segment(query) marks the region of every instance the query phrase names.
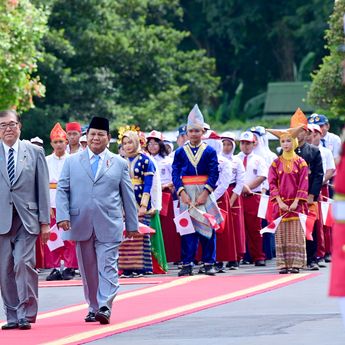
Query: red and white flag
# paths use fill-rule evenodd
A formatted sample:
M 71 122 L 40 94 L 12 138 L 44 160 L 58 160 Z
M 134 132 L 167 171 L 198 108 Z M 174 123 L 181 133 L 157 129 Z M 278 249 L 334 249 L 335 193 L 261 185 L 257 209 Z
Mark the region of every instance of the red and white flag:
M 190 215 L 188 210 L 186 210 L 174 218 L 174 220 L 176 227 L 177 232 L 182 236 L 185 235 L 192 233 L 196 232 L 195 231 Z
M 320 203 L 321 207 L 321 211 L 322 215 L 323 223 L 325 226 L 332 227 L 334 223 L 334 221 L 332 211 L 332 204 L 331 202 L 327 202 L 321 201 Z
M 47 240 L 47 245 L 50 251 L 52 251 L 56 249 L 64 246 L 64 243 L 62 238 L 62 234 L 63 230 L 58 228 L 59 227 L 55 224 L 50 230 L 50 237 L 48 241 Z
M 138 232 L 142 234 L 152 234 L 156 233 L 156 230 L 140 222 L 139 221 L 139 225 Z
M 273 221 L 264 228 L 260 230 L 260 234 L 262 235 L 264 233 L 272 233 L 274 234 L 277 228 L 282 220 L 283 216 L 281 216 Z
M 298 214 L 302 228 L 303 228 L 307 240 L 313 240 L 312 234 L 314 226 L 314 224 L 316 220 L 316 215 L 313 213 L 312 213 L 308 215 L 302 213 L 298 213 Z
M 264 194 L 261 194 L 259 206 L 258 210 L 257 217 L 264 219 L 266 219 L 268 223 L 269 223 L 273 222 L 272 215 L 273 204 L 272 203 L 269 196 Z

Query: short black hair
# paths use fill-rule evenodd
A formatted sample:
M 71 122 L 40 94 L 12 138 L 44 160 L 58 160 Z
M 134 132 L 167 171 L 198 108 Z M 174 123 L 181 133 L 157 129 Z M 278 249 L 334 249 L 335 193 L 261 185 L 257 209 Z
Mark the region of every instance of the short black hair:
M 19 122 L 20 124 L 21 120 L 20 116 L 15 110 L 11 110 L 10 109 L 6 110 L 0 111 L 0 118 L 2 118 L 10 115 L 14 115 L 16 118 L 17 122 Z

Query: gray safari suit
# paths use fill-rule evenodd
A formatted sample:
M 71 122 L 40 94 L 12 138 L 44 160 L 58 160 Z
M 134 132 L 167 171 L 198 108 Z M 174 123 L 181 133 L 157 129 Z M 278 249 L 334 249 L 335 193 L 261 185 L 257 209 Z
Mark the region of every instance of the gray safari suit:
M 58 184 L 56 197 L 57 213 L 56 217 L 57 223 L 68 219 L 71 223 L 70 239 L 77 241 L 77 255 L 83 281 L 85 297 L 89 305 L 89 312 L 97 312 L 99 308 L 104 307 L 111 308 L 118 289 L 118 271 L 117 267 L 118 249 L 123 237 L 123 213 L 125 217 L 125 226 L 128 231 L 136 231 L 138 227 L 138 220 L 135 199 L 132 185 L 129 175 L 127 162 L 119 156 L 112 153 L 106 149 L 105 156 L 98 174 L 94 178 L 91 169 L 88 148 L 83 151 L 71 156 L 66 159 Z
M 1 255 L 0 268 L 0 286 L 8 322 L 16 322 L 20 319 L 26 318 L 30 321 L 35 321 L 37 313 L 38 283 L 38 276 L 35 270 L 35 243 L 40 230 L 40 224 L 49 224 L 50 220 L 49 191 L 49 176 L 43 149 L 24 140 L 19 142 L 15 176 L 12 187 L 8 176 L 4 146 L 0 139 L 0 251 Z

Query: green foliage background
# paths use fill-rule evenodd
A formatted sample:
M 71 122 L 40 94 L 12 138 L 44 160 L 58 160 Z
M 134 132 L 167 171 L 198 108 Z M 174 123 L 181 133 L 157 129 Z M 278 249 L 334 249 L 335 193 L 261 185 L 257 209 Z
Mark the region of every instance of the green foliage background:
M 49 132 L 55 122 L 65 123 L 74 119 L 86 124 L 92 115 L 109 117 L 113 131 L 123 124 L 137 124 L 144 130 L 158 129 L 162 130 L 175 129 L 184 122 L 190 109 L 198 103 L 208 122 L 218 130 L 250 127 L 253 122 L 270 125 L 287 124 L 287 118 L 261 119 L 264 94 L 269 81 L 309 80 L 311 72 L 316 70 L 330 47 L 340 42 L 331 42 L 325 49 L 324 34 L 334 4 L 333 0 L 288 1 L 192 0 L 1 0 L 0 29 L 0 89 L 1 107 L 16 106 L 24 112 L 24 137 L 40 136 L 49 141 Z M 330 87 L 339 75 L 339 60 L 326 57 L 327 67 L 331 73 L 324 73 L 324 78 L 328 78 Z M 39 81 L 46 87 L 45 97 L 34 98 L 35 108 L 31 110 L 31 97 L 45 92 Z M 8 52 L 14 53 L 13 63 L 9 63 Z M 341 19 L 331 19 L 330 37 L 332 37 L 333 22 Z M 339 0 L 337 6 L 344 6 L 344 0 Z M 325 103 L 331 112 L 337 109 Z M 329 97 L 333 98 L 334 93 L 324 92 Z M 3 78 L 4 74 L 13 76 L 9 79 Z M 341 29 L 337 29 L 337 35 L 341 36 Z M 29 25 L 26 16 L 31 18 Z

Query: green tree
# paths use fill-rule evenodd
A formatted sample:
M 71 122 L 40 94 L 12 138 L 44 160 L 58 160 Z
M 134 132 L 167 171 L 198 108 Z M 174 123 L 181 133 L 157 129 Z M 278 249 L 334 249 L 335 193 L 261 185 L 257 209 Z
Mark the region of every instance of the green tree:
M 128 123 L 136 124 L 145 130 L 155 128 L 164 129 L 175 126 L 179 122 L 184 121 L 188 112 L 195 103 L 199 103 L 202 108 L 210 104 L 218 91 L 219 78 L 215 77 L 215 60 L 206 56 L 204 50 L 190 50 L 186 51 L 179 49 L 180 42 L 189 35 L 187 31 L 180 31 L 173 27 L 174 20 L 182 20 L 182 12 L 178 0 L 72 0 L 68 1 L 56 0 L 53 4 L 48 24 L 50 30 L 44 39 L 45 59 L 40 63 L 38 72 L 46 86 L 46 99 L 37 101 L 37 107 L 28 114 L 32 122 L 47 114 L 63 122 L 75 119 L 86 122 L 95 114 L 105 116 L 112 120 L 113 129 Z
M 217 74 L 221 76 L 221 89 L 228 95 L 229 103 L 233 99 L 238 85 L 243 82 L 242 106 L 250 98 L 266 91 L 267 83 L 271 81 L 290 81 L 295 80 L 298 74 L 307 77 L 320 62 L 325 53 L 323 38 L 323 33 L 327 25 L 326 21 L 332 10 L 334 0 L 319 0 L 301 1 L 297 0 L 281 1 L 271 1 L 215 0 L 211 1 L 203 0 L 180 0 L 184 11 L 184 21 L 175 23 L 180 29 L 190 31 L 191 35 L 183 41 L 185 49 L 197 48 L 206 50 L 209 56 L 216 57 Z M 310 51 L 314 53 L 314 58 L 307 61 L 303 61 Z M 300 73 L 296 73 L 296 66 L 304 66 Z
M 37 61 L 41 58 L 42 54 L 38 48 L 40 41 L 47 29 L 46 23 L 47 19 L 47 12 L 42 6 L 36 7 L 28 0 L 2 0 L 0 3 L 0 109 L 15 108 L 21 111 L 26 110 L 33 107 L 32 96 L 43 96 L 45 90 L 38 77 L 35 73 L 37 68 Z
M 325 36 L 329 53 L 323 60 L 318 71 L 313 76 L 313 80 L 309 95 L 309 102 L 327 113 L 332 117 L 337 118 L 343 122 L 345 118 L 344 75 L 344 70 L 345 66 L 343 62 L 345 59 L 344 19 L 345 7 L 345 0 L 338 0 L 335 4 L 333 13 L 330 17 L 329 22 L 329 28 L 326 32 Z

